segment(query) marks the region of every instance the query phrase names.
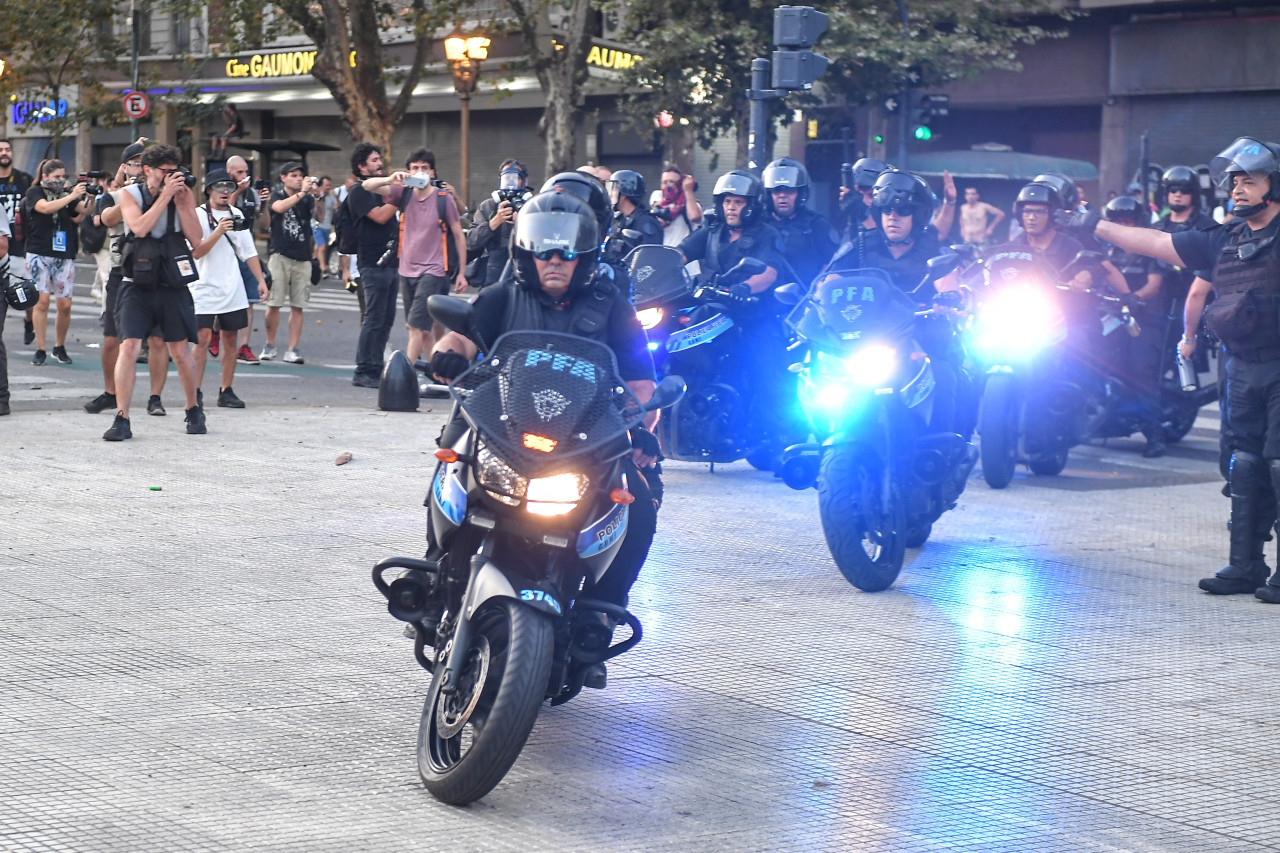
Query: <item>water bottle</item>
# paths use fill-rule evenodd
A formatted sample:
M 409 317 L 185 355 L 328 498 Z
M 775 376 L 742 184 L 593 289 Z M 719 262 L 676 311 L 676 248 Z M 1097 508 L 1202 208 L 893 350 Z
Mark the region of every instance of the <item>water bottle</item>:
M 1178 371 L 1179 381 L 1183 391 L 1194 391 L 1198 386 L 1198 376 L 1195 368 L 1190 359 L 1184 357 L 1179 348 L 1176 352 L 1176 362 Z

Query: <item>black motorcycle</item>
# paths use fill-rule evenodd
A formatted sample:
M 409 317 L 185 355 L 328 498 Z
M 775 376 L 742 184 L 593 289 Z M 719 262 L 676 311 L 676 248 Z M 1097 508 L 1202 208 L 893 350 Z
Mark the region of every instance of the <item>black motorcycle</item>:
M 647 245 L 636 248 L 628 257 L 634 306 L 650 340 L 649 347 L 660 375 L 681 375 L 688 384 L 687 394 L 659 423 L 658 436 L 665 456 L 678 461 L 729 463 L 743 458 L 759 470 L 774 470 L 784 447 L 805 437 L 802 413 L 793 410 L 795 379 L 784 370 L 786 330 L 775 308 L 781 308 L 772 296 L 734 298 L 729 289 L 766 270 L 763 262 L 746 258 L 726 272 L 695 286 L 677 249 Z M 743 332 L 748 327 L 753 330 L 754 339 Z
M 881 269 L 858 269 L 820 283 L 790 316 L 793 327 L 808 353 L 799 367 L 800 399 L 819 442 L 789 447 L 783 456 L 782 477 L 790 487 L 801 490 L 817 485 L 822 526 L 833 558 L 844 577 L 861 590 L 872 592 L 889 588 L 901 571 L 906 548 L 923 545 L 940 515 L 954 506 L 977 459 L 977 452 L 960 434 L 932 432 L 930 428 L 936 386 L 932 365 L 915 339 L 921 322 L 943 322 L 932 308 L 920 311 L 914 298 L 898 289 Z M 956 267 L 954 255 L 930 260 L 929 282 L 942 277 Z
M 632 451 L 628 432 L 648 412 L 677 402 L 682 389 L 678 376 L 665 379 L 644 407 L 618 377 L 614 353 L 598 342 L 551 332 L 510 332 L 497 340 L 484 359 L 459 376 L 451 386 L 455 416 L 465 419 L 466 429 L 452 446 L 440 448 L 428 500 L 431 530 L 438 545 L 425 559 L 390 558 L 374 567 L 373 582 L 387 599 L 390 614 L 413 625 L 415 659 L 433 675 L 420 721 L 417 755 L 419 771 L 429 792 L 444 802 L 463 805 L 484 796 L 502 779 L 522 750 L 545 698 L 558 706 L 582 690 L 587 668 L 633 648 L 642 638 L 640 622 L 624 608 L 590 597 L 591 589 L 615 558 L 628 528 L 630 494 L 622 460 Z M 472 338 L 471 305 L 453 297 L 432 296 L 429 304 L 433 319 Z M 609 646 L 607 624 L 629 627 L 628 637 Z M 384 576 L 393 569 L 402 573 L 389 583 Z

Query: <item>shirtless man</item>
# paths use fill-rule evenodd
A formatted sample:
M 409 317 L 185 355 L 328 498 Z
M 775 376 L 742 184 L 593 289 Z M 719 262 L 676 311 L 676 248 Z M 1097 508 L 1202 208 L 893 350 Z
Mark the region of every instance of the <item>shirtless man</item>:
M 994 229 L 1005 219 L 1005 213 L 992 205 L 982 201 L 976 188 L 968 186 L 965 190 L 965 202 L 960 208 L 960 231 L 963 242 L 975 245 L 983 245 L 991 239 Z

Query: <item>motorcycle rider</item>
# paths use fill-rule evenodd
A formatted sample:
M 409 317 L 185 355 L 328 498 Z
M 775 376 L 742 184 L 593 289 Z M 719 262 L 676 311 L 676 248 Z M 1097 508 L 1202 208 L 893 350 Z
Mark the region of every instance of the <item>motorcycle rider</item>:
M 824 272 L 824 279 L 857 269 L 876 268 L 886 272 L 898 288 L 925 304 L 932 303 L 938 294 L 960 290 L 959 275 L 953 271 L 925 288 L 920 287 L 928 272 L 927 261 L 943 253 L 935 231 L 928 227 L 933 204 L 932 194 L 924 179 L 911 173 L 892 170 L 882 174 L 874 184 L 871 210 L 878 227 L 873 231 L 862 231 L 842 246 Z M 964 355 L 950 322 L 944 317 L 928 317 L 919 325 L 918 339 L 933 363 L 936 391 L 931 427 L 938 431 L 956 432 L 967 438 L 969 430 L 965 425 L 971 421 L 967 394 L 965 417 L 957 417 L 957 399 L 960 370 Z
M 1059 203 L 1062 209 L 1072 213 L 1081 208 L 1081 195 L 1079 189 L 1073 180 L 1063 173 L 1059 172 L 1047 172 L 1034 177 L 1033 183 L 1046 184 L 1054 188 L 1057 193 Z M 1085 251 L 1102 251 L 1098 241 L 1088 234 L 1075 237 Z
M 1280 493 L 1280 387 L 1280 320 L 1275 309 L 1280 296 L 1280 144 L 1241 136 L 1209 164 L 1214 181 L 1230 192 L 1236 216 L 1229 224 L 1205 230 L 1187 230 L 1172 234 L 1152 228 L 1130 228 L 1100 219 L 1090 211 L 1061 217 L 1065 226 L 1092 232 L 1119 247 L 1189 269 L 1213 269 L 1212 287 L 1218 296 L 1205 317 L 1228 351 L 1226 416 L 1234 431 L 1230 472 L 1231 512 L 1229 564 L 1212 577 L 1200 580 L 1199 588 L 1214 595 L 1254 593 L 1261 601 L 1280 604 L 1280 571 L 1270 577 L 1262 548 L 1277 520 L 1274 497 Z M 1187 329 L 1195 329 L 1200 315 L 1188 297 Z M 1184 337 L 1179 349 L 1186 358 L 1195 351 L 1194 335 Z
M 653 364 L 647 348 L 647 340 L 626 291 L 613 286 L 607 278 L 595 275 L 600 249 L 597 218 L 590 208 L 567 189 L 560 188 L 534 196 L 521 210 L 511 244 L 512 280 L 509 284 L 483 289 L 474 300 L 474 327 L 489 346 L 505 332 L 516 330 L 544 330 L 577 335 L 607 344 L 616 355 L 620 375 L 642 403 L 648 401 L 656 387 Z M 647 429 L 636 429 L 631 437 L 636 448 L 624 464 L 629 488 L 635 497 L 622 547 L 601 581 L 588 591 L 591 596 L 626 608 L 629 592 L 646 557 L 656 529 L 656 508 L 648 479 L 658 453 L 657 440 Z M 435 344 L 430 361 L 432 373 L 441 381 L 451 381 L 468 368 L 477 355 L 477 345 L 463 335 L 449 331 Z M 460 416 L 445 427 L 438 442 L 442 448 L 454 444 L 466 426 Z M 587 687 L 605 687 L 606 672 L 602 663 L 588 673 Z M 609 640 L 614 624 L 601 625 L 600 643 Z M 658 418 L 655 412 L 646 417 L 646 426 L 651 428 Z M 428 531 L 430 549 L 437 548 Z
M 733 170 L 718 178 L 713 190 L 715 214 L 714 222 L 690 235 L 678 247 L 686 262 L 698 260 L 703 280 L 722 274 L 747 257 L 755 258 L 767 264 L 766 271 L 749 278 L 741 285 L 735 285 L 731 290 L 736 299 L 767 292 L 778 281 L 779 271 L 788 270 L 782 251 L 782 235 L 766 221 L 762 182 L 747 170 Z
M 845 218 L 845 225 L 843 234 L 846 239 L 859 229 L 866 230 L 875 230 L 876 226 L 870 214 L 873 187 L 880 175 L 893 168 L 886 162 L 877 158 L 864 157 L 853 163 L 842 180 L 851 182 L 852 186 L 840 186 L 839 203 Z
M 661 223 L 644 205 L 647 199 L 645 181 L 641 174 L 632 170 L 618 170 L 612 174 L 606 185 L 613 209 L 618 213 L 614 218 L 614 233 L 620 235 L 624 229 L 640 232 L 641 237 L 636 242 L 626 241 L 627 252 L 636 246 L 650 244 L 663 245 L 663 228 Z
M 810 191 L 809 174 L 803 164 L 793 158 L 786 157 L 775 160 L 766 166 L 762 175 L 766 208 L 771 214 L 770 223 L 783 235 L 783 253 L 798 277 L 799 282 L 808 286 L 834 254 L 838 246 L 838 234 L 826 218 L 806 207 Z
M 1142 432 L 1147 441 L 1143 456 L 1150 459 L 1163 456 L 1167 451 L 1159 410 L 1162 359 L 1168 319 L 1168 300 L 1163 291 L 1163 265 L 1154 259 L 1107 244 L 1103 247 L 1107 258 L 1123 275 L 1130 290 L 1139 301 L 1131 307 L 1142 331 L 1137 338 L 1129 339 L 1117 367 L 1139 393 L 1145 415 Z M 1130 196 L 1119 196 L 1107 203 L 1103 211 L 1107 220 L 1129 227 L 1143 227 L 1145 213 L 1140 202 Z M 1119 346 L 1127 343 L 1118 336 L 1113 336 Z
M 1053 218 L 1055 211 L 1066 210 L 1054 186 L 1048 183 L 1033 182 L 1024 186 L 1017 195 L 1014 207 L 1015 218 L 1022 226 L 1023 232 L 1010 241 L 1010 245 L 1032 247 L 1057 272 L 1062 272 L 1085 247 L 1074 236 L 1063 233 Z M 1104 260 L 1100 265 L 1105 280 L 1117 294 L 1129 294 L 1129 288 L 1123 276 L 1111 262 Z M 1081 270 L 1068 283 L 1071 287 L 1083 290 L 1094 285 L 1094 275 L 1088 270 Z

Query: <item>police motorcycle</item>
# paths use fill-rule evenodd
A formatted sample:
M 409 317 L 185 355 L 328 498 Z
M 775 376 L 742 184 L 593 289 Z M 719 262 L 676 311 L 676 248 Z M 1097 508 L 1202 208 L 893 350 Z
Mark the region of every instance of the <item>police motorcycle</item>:
M 641 640 L 642 628 L 635 616 L 622 607 L 591 598 L 590 591 L 615 558 L 628 528 L 630 493 L 621 460 L 632 451 L 628 433 L 648 412 L 677 402 L 683 389 L 678 377 L 665 378 L 644 407 L 618 377 L 614 353 L 601 343 L 553 332 L 508 332 L 487 348 L 474 330 L 469 303 L 451 296 L 430 297 L 431 316 L 448 328 L 472 338 L 486 355 L 449 385 L 455 416 L 465 418 L 466 430 L 453 445 L 439 449 L 427 504 L 438 547 L 424 559 L 397 557 L 381 560 L 373 570 L 374 583 L 387 600 L 389 614 L 414 626 L 414 658 L 432 677 L 419 725 L 417 764 L 426 788 L 443 803 L 466 804 L 486 795 L 510 769 L 526 742 L 544 700 L 558 706 L 581 692 L 587 667 L 626 652 Z M 597 628 L 604 615 L 631 631 L 626 638 L 602 649 Z
M 677 460 L 726 464 L 744 458 L 759 470 L 772 470 L 788 438 L 772 434 L 763 399 L 756 391 L 759 383 L 739 354 L 753 343 L 743 338 L 742 313 L 762 310 L 760 297 L 734 298 L 729 289 L 766 270 L 764 262 L 748 257 L 722 274 L 696 286 L 678 249 L 648 244 L 634 249 L 627 257 L 633 304 L 649 339 L 649 347 L 659 375 L 680 375 L 689 384 L 684 398 L 658 423 L 658 435 L 665 457 Z
M 789 447 L 783 456 L 782 477 L 795 490 L 817 487 L 821 522 L 833 558 L 846 580 L 867 593 L 887 589 L 901 572 L 906 548 L 923 545 L 941 514 L 955 506 L 978 455 L 959 434 L 930 432 L 936 386 L 931 362 L 914 339 L 919 319 L 939 313 L 933 308 L 919 311 L 915 298 L 900 290 L 881 269 L 859 269 L 819 282 L 788 318 L 806 353 L 803 361 L 792 368 L 800 377 L 799 398 L 818 441 Z M 953 254 L 929 260 L 928 284 L 954 271 L 958 259 Z M 784 288 L 784 296 L 799 297 L 799 290 Z M 948 303 L 953 294 L 939 294 L 939 303 Z

